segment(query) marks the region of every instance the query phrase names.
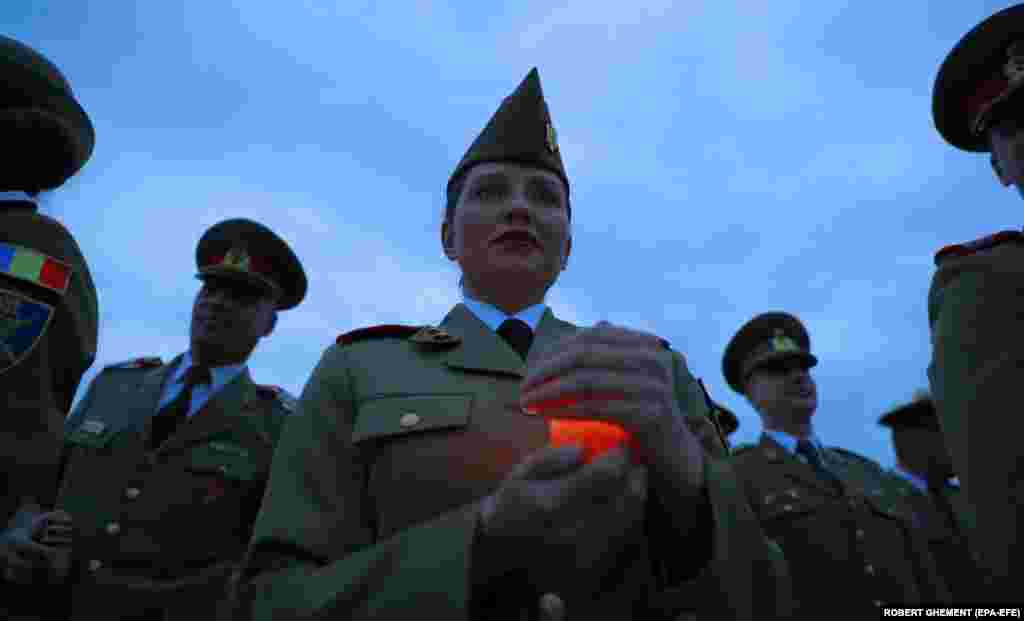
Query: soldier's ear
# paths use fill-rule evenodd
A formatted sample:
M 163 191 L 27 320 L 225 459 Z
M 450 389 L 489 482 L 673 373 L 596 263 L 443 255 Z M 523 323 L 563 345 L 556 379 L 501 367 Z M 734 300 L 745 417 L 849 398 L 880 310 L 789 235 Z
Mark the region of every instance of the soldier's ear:
M 457 254 L 455 249 L 454 236 L 454 228 L 448 221 L 442 222 L 441 231 L 441 240 L 445 256 L 450 260 L 453 261 L 457 260 Z
M 1005 187 L 1007 187 L 1013 183 L 1004 173 L 997 157 L 994 153 L 991 156 L 990 160 L 993 170 L 1000 182 Z
M 572 248 L 572 237 L 570 234 L 567 238 L 565 251 L 562 262 L 561 269 L 566 270 Z

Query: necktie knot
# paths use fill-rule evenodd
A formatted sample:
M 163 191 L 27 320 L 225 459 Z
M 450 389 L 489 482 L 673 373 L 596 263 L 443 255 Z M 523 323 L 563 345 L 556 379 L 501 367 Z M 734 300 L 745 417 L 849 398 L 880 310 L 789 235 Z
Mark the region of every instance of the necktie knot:
M 533 332 L 527 323 L 521 320 L 515 318 L 505 319 L 496 332 L 502 337 L 520 356 L 525 361 L 533 339 Z
M 835 473 L 824 463 L 820 452 L 814 444 L 808 439 L 805 438 L 798 441 L 797 446 L 797 453 L 803 456 L 816 472 L 834 485 L 839 486 L 839 480 Z

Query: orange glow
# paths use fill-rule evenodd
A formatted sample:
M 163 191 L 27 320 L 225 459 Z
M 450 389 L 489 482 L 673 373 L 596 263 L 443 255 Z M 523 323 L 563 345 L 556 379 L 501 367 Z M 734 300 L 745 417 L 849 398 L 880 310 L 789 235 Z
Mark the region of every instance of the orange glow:
M 548 424 L 550 444 L 555 447 L 575 444 L 583 447 L 583 457 L 584 463 L 588 463 L 600 455 L 616 447 L 623 446 L 630 447 L 632 461 L 637 462 L 638 454 L 633 445 L 631 436 L 620 426 L 604 422 L 583 420 L 550 418 Z

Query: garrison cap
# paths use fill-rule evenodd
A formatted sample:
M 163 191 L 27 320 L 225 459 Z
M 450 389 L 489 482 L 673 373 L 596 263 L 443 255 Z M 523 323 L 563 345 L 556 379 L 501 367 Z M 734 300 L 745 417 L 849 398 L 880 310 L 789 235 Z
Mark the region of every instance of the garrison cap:
M 565 184 L 567 195 L 569 191 L 569 181 L 561 158 L 555 129 L 542 90 L 538 70 L 533 68 L 512 94 L 505 98 L 498 109 L 464 155 L 450 176 L 448 186 L 449 193 L 454 181 L 461 177 L 474 165 L 487 162 L 512 162 L 546 169 L 560 177 Z
M 899 406 L 885 413 L 878 421 L 880 425 L 892 428 L 921 428 L 933 430 L 940 430 L 937 414 L 930 394 L 925 390 L 916 391 L 910 402 Z
M 196 256 L 198 271 L 197 277 L 218 276 L 243 280 L 260 286 L 279 296 L 277 307 L 280 311 L 296 307 L 304 298 L 307 288 L 307 278 L 300 262 L 286 242 L 262 224 L 246 219 L 232 219 L 218 223 L 206 231 L 197 245 Z
M 1017 4 L 994 14 L 971 30 L 957 43 L 941 65 L 933 90 L 933 116 L 936 127 L 945 140 L 953 146 L 966 151 L 985 152 L 990 150 L 986 131 L 1010 109 L 1019 104 L 1024 82 L 1024 4 Z
M 40 163 L 46 169 L 39 172 L 39 188 L 2 188 L 34 190 L 55 188 L 79 171 L 92 154 L 95 141 L 94 128 L 88 116 L 75 97 L 68 82 L 56 66 L 39 52 L 24 44 L 8 37 L 0 36 L 0 127 L 13 123 L 12 119 L 28 115 L 38 119 L 40 113 L 50 119 L 46 127 L 60 139 Z
M 732 338 L 726 348 L 722 364 L 723 373 L 730 386 L 738 393 L 745 394 L 745 380 L 756 367 L 767 362 L 795 357 L 801 358 L 810 368 L 817 364 L 817 358 L 810 353 L 810 338 L 805 328 L 797 318 L 785 312 L 770 312 L 756 316 L 745 324 Z

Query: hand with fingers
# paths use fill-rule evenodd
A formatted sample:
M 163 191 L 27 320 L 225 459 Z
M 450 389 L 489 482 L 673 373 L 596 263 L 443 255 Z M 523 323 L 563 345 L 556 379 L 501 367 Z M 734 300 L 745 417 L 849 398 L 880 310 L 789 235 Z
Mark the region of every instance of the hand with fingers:
M 521 388 L 521 405 L 524 411 L 563 421 L 594 422 L 618 427 L 628 434 L 628 446 L 656 471 L 670 472 L 674 483 L 687 484 L 698 490 L 703 484 L 704 450 L 685 422 L 677 401 L 672 368 L 666 364 L 663 341 L 654 335 L 602 322 L 567 337 L 531 360 Z
M 11 520 L 6 530 L 0 532 L 0 563 L 5 581 L 23 584 L 31 582 L 40 570 L 45 570 L 48 580 L 54 583 L 62 582 L 70 571 L 71 563 L 70 556 L 72 517 L 64 511 L 43 512 L 22 507 Z
M 474 550 L 474 572 L 482 572 L 491 577 L 514 571 L 523 571 L 532 586 L 542 593 L 556 593 L 566 597 L 584 597 L 594 592 L 600 579 L 614 567 L 620 554 L 631 541 L 635 541 L 642 529 L 647 486 L 645 467 L 631 465 L 624 449 L 615 449 L 584 465 L 582 448 L 569 446 L 557 448 L 546 447 L 526 457 L 506 478 L 495 492 L 480 502 L 480 525 Z

